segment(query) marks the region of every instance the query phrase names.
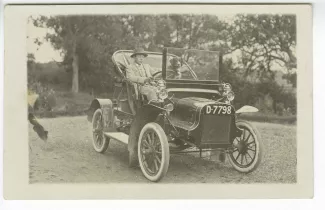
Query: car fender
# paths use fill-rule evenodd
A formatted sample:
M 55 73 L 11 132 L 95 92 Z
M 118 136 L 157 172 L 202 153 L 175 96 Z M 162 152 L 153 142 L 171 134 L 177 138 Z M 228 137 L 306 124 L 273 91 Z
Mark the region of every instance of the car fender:
M 144 105 L 144 106 L 137 110 L 134 118 L 132 122 L 129 135 L 128 146 L 128 151 L 131 152 L 136 153 L 137 151 L 138 138 L 141 131 L 141 130 L 145 124 L 156 121 L 158 117 L 163 111 L 163 110 L 151 105 Z
M 236 111 L 236 114 L 247 113 L 251 113 L 260 111 L 255 107 L 246 105 L 242 107 Z
M 109 99 L 94 99 L 91 103 L 90 107 L 87 111 L 87 119 L 90 123 L 92 120 L 92 118 L 95 111 L 100 108 L 102 110 L 104 126 L 104 131 L 109 132 L 109 131 L 113 131 L 115 129 L 114 122 L 114 115 L 113 104 L 111 100 Z

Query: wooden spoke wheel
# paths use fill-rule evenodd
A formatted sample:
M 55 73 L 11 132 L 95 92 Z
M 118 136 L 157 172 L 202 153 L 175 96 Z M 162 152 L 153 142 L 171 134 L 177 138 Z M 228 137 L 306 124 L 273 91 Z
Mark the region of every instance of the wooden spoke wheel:
M 167 137 L 165 133 L 159 124 L 155 123 L 147 123 L 143 128 L 139 136 L 138 147 L 138 154 L 139 164 L 142 171 L 145 177 L 151 181 L 156 182 L 162 179 L 168 171 L 170 154 L 169 151 L 169 147 Z
M 103 122 L 103 117 L 102 110 L 100 109 L 98 109 L 94 112 L 92 122 L 92 126 L 93 142 L 92 140 L 93 146 L 96 152 L 103 153 L 106 151 L 109 145 L 109 141 L 110 139 L 105 136 L 103 130 L 104 125 Z
M 228 153 L 228 158 L 231 164 L 237 171 L 245 173 L 249 173 L 257 168 L 261 161 L 262 157 L 263 148 L 260 136 L 256 128 L 249 123 L 245 121 L 237 121 L 236 124 L 238 128 L 242 130 L 242 133 L 240 137 L 236 137 L 233 142 L 233 150 Z

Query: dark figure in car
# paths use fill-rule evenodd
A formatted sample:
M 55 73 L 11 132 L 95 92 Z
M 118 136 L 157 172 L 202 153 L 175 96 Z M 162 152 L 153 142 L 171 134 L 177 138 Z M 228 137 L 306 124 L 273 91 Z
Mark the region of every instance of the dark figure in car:
M 180 60 L 176 57 L 175 57 L 170 60 L 170 65 L 167 70 L 171 72 L 174 72 L 172 73 L 167 72 L 167 74 L 172 74 L 173 79 L 181 79 L 181 74 L 180 67 L 181 69 L 181 64 Z

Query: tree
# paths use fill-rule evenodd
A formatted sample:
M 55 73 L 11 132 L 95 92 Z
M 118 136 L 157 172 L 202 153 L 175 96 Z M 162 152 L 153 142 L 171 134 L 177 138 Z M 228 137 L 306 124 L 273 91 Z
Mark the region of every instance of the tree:
M 35 57 L 33 53 L 28 53 L 27 56 L 27 69 L 30 70 L 32 69 L 34 64 L 35 64 Z
M 278 66 L 289 72 L 296 67 L 295 44 L 296 46 L 296 21 L 295 16 L 291 15 L 237 15 L 232 26 L 230 27 L 231 39 L 231 51 L 239 50 L 241 53 L 241 60 L 239 64 L 244 71 L 244 76 L 247 77 L 252 73 L 260 76 L 262 74 L 266 72 L 273 76 L 272 66 Z
M 295 72 L 290 72 L 288 73 L 283 75 L 283 78 L 290 82 L 293 86 L 295 88 L 296 88 L 297 82 L 297 73 Z
M 294 72 L 296 65 L 295 47 L 296 43 L 296 21 L 294 16 L 286 15 L 237 15 L 231 20 L 224 21 L 213 15 L 126 15 L 76 16 L 62 16 L 46 17 L 42 16 L 34 19 L 34 25 L 41 27 L 45 27 L 49 29 L 46 39 L 51 42 L 54 48 L 62 51 L 64 58 L 62 64 L 71 75 L 71 91 L 76 92 L 84 90 L 95 90 L 99 92 L 107 92 L 112 87 L 114 74 L 113 65 L 110 60 L 112 55 L 116 50 L 125 49 L 133 49 L 139 45 L 151 51 L 159 51 L 163 46 L 190 49 L 198 49 L 220 51 L 224 55 L 224 68 L 221 69 L 220 76 L 222 80 L 231 82 L 238 95 L 237 102 L 241 104 L 253 103 L 264 94 L 271 94 L 278 102 L 284 99 L 274 93 L 279 90 L 274 81 L 274 70 L 281 68 L 287 73 L 284 78 L 294 83 L 296 79 Z M 257 85 L 265 83 L 268 88 L 259 90 Z M 231 59 L 235 55 L 238 59 Z M 42 43 L 36 40 L 37 45 Z
M 27 75 L 28 83 L 30 83 L 32 79 L 32 72 L 35 68 L 35 57 L 33 53 L 28 53 L 27 56 Z
M 49 29 L 53 31 L 52 33 L 48 33 L 45 38 L 53 45 L 54 49 L 63 51 L 65 57 L 65 61 L 69 60 L 72 68 L 72 86 L 71 91 L 76 94 L 79 90 L 79 59 L 80 49 L 82 46 L 90 31 L 89 28 L 91 26 L 92 18 L 81 16 L 59 16 L 51 17 L 41 16 L 33 20 L 35 26 L 40 27 L 44 27 Z

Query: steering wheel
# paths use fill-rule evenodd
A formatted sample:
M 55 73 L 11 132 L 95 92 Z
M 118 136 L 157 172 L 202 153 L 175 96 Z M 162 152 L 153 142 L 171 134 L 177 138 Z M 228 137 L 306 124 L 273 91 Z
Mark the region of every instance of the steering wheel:
M 172 77 L 173 75 L 174 77 L 178 74 L 174 71 L 172 70 L 166 70 L 166 73 L 169 72 L 173 74 L 171 75 L 166 76 L 167 79 Z M 156 75 L 161 74 L 162 77 L 162 71 L 157 71 L 159 72 L 156 72 L 151 76 L 156 79 L 158 76 Z

